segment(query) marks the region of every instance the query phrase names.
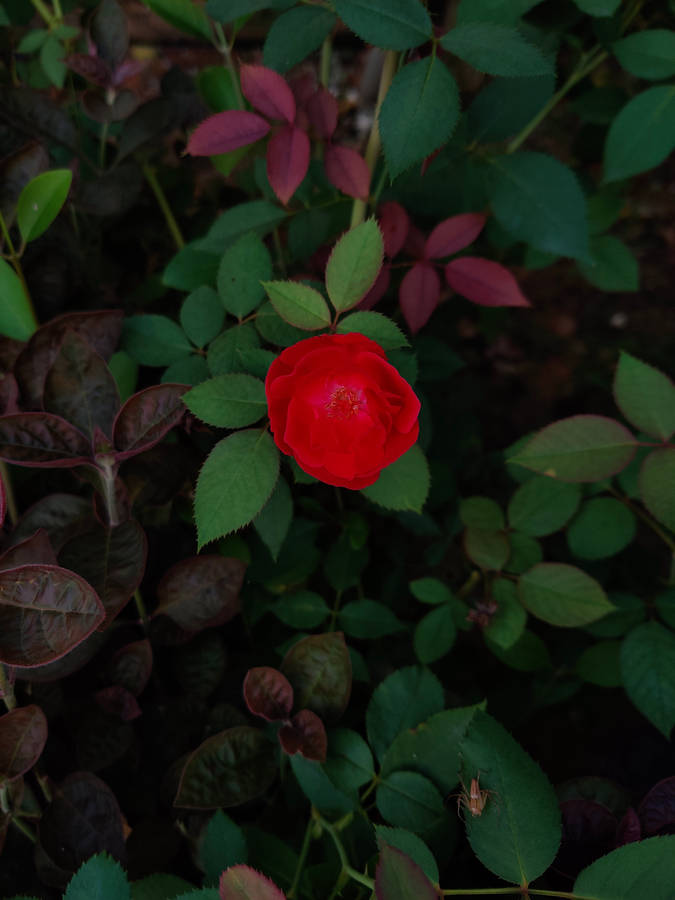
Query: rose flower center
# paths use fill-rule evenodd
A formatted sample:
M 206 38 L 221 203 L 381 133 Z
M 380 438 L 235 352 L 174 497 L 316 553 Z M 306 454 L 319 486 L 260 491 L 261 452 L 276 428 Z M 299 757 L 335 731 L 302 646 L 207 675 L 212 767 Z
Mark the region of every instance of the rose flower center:
M 342 386 L 338 386 L 330 395 L 325 404 L 325 408 L 329 417 L 343 419 L 347 419 L 359 412 L 363 404 L 363 398 L 361 392 Z

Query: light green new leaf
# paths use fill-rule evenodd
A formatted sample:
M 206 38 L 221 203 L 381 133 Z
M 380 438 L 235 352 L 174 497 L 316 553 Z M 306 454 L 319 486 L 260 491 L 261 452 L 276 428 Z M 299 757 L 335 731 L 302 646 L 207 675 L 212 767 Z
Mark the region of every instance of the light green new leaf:
M 615 401 L 628 421 L 639 430 L 654 437 L 667 441 L 675 431 L 675 385 L 672 380 L 659 370 L 627 353 L 622 350 L 616 371 L 613 385 Z
M 540 49 L 532 44 L 515 28 L 487 22 L 474 22 L 456 26 L 441 39 L 441 43 L 444 48 L 480 71 L 491 75 L 510 77 L 528 77 L 552 74 L 553 66 Z
M 261 283 L 269 280 L 272 276 L 272 261 L 268 250 L 260 238 L 253 232 L 247 232 L 229 247 L 222 256 L 217 275 L 217 288 L 223 305 L 227 311 L 241 319 L 253 311 L 264 297 L 265 291 Z
M 651 452 L 643 462 L 639 477 L 639 490 L 640 498 L 651 513 L 671 530 L 675 532 L 675 447 Z
M 337 14 L 347 26 L 366 42 L 385 49 L 406 50 L 420 45 L 431 39 L 433 30 L 431 20 L 427 11 L 419 0 L 335 0 L 334 5 Z
M 58 169 L 42 173 L 29 181 L 22 190 L 18 200 L 16 214 L 18 226 L 23 240 L 27 242 L 34 240 L 43 234 L 56 217 L 64 204 L 72 181 L 72 172 L 68 169 Z
M 675 148 L 675 85 L 662 85 L 649 88 L 631 99 L 621 110 L 612 123 L 607 136 L 604 155 L 605 182 L 616 181 L 652 168 L 664 161 Z
M 18 276 L 4 259 L 0 259 L 0 335 L 21 341 L 27 341 L 37 328 L 37 323 L 29 301 Z
M 619 62 L 624 69 L 637 77 L 657 80 L 669 78 L 675 75 L 675 31 L 668 29 L 646 29 L 627 36 L 617 41 L 612 45 L 612 49 Z
M 379 227 L 374 219 L 370 219 L 354 227 L 341 237 L 333 249 L 326 266 L 325 278 L 328 295 L 336 310 L 340 312 L 347 310 L 354 306 L 364 297 L 375 281 L 382 266 L 384 248 L 382 235 Z
M 277 481 L 279 469 L 279 453 L 268 431 L 246 430 L 236 432 L 215 445 L 200 472 L 195 493 L 195 519 L 197 527 L 199 549 L 211 541 L 224 536 L 248 524 L 260 511 L 271 495 Z
M 213 426 L 233 429 L 252 424 L 260 419 L 266 413 L 267 407 L 264 385 L 262 381 L 247 374 L 224 374 L 203 382 L 185 394 L 183 400 L 190 411 L 203 421 Z
M 360 333 L 377 342 L 384 350 L 392 350 L 409 346 L 408 340 L 403 333 L 393 321 L 383 314 L 371 311 L 358 311 L 339 321 L 336 332 L 341 334 L 354 333 Z
M 519 595 L 524 606 L 536 617 L 553 625 L 561 627 L 574 627 L 591 623 L 613 611 L 615 607 L 608 599 L 601 585 L 593 578 L 577 567 L 561 563 L 539 563 L 519 578 Z
M 421 511 L 428 494 L 430 483 L 430 475 L 427 460 L 421 448 L 416 444 L 396 461 L 384 469 L 375 483 L 363 489 L 363 494 L 370 500 L 387 509 Z
M 591 897 L 595 900 L 662 900 L 672 900 L 675 877 L 675 836 L 668 835 L 650 838 L 623 846 L 598 859 L 580 873 L 574 885 L 574 894 L 580 897 Z
M 269 281 L 262 284 L 277 314 L 292 326 L 305 330 L 312 331 L 321 329 L 330 325 L 331 317 L 328 305 L 319 292 L 313 288 L 298 282 L 286 281 Z

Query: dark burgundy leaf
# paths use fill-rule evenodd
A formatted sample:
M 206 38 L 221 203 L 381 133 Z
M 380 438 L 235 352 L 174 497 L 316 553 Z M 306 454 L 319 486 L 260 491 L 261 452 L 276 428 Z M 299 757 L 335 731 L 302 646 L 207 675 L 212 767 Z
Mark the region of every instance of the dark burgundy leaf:
M 388 290 L 391 278 L 389 266 L 385 265 L 380 271 L 373 285 L 363 299 L 358 304 L 357 308 L 363 310 L 370 310 L 375 306 Z
M 562 815 L 563 839 L 555 864 L 560 871 L 573 877 L 600 855 L 608 852 L 614 845 L 618 821 L 613 813 L 602 804 L 580 797 L 561 801 L 560 807 Z
M 415 259 L 422 260 L 425 258 L 425 254 L 426 236 L 422 230 L 411 223 L 409 227 L 405 240 L 404 249 L 406 253 Z
M 9 372 L 2 375 L 0 372 L 0 415 L 4 415 L 14 413 L 20 411 L 19 404 L 19 393 L 18 384 L 13 373 Z
M 27 565 L 0 573 L 0 661 L 18 667 L 34 667 L 59 659 L 84 640 L 103 621 L 105 613 L 101 602 L 91 586 L 79 576 L 74 573 L 56 566 L 42 565 Z
M 410 220 L 405 208 L 395 201 L 384 203 L 378 210 L 378 219 L 383 238 L 385 255 L 391 258 L 395 257 L 403 247 L 406 241 L 410 227 Z
M 294 123 L 296 111 L 295 99 L 291 89 L 283 77 L 275 71 L 264 66 L 243 64 L 240 68 L 241 89 L 243 94 L 256 110 L 273 119 L 284 120 L 290 124 Z
M 109 678 L 115 684 L 122 686 L 136 696 L 140 695 L 145 688 L 152 672 L 153 660 L 152 646 L 149 640 L 145 639 L 130 643 L 117 650 L 109 665 Z
M 318 137 L 324 140 L 330 140 L 337 126 L 338 114 L 338 105 L 335 97 L 325 86 L 319 86 L 306 102 L 306 111 L 309 123 Z
M 644 836 L 650 836 L 660 833 L 664 828 L 669 828 L 675 824 L 675 776 L 671 776 L 660 781 L 652 787 L 642 801 L 638 809 L 638 815 L 641 823 Z
M 120 309 L 82 313 L 71 313 L 60 316 L 38 329 L 18 357 L 14 370 L 21 392 L 24 409 L 37 409 L 41 406 L 45 378 L 55 359 L 66 331 L 71 329 L 84 338 L 103 359 L 108 360 L 117 346 L 121 333 L 123 314 Z
M 263 794 L 275 779 L 277 768 L 275 747 L 261 730 L 244 725 L 227 729 L 207 739 L 191 754 L 183 769 L 174 805 L 185 808 L 210 809 L 240 805 Z
M 449 262 L 445 268 L 446 279 L 451 288 L 478 305 L 493 307 L 505 306 L 516 307 L 529 307 L 531 304 L 523 294 L 516 280 L 510 271 L 494 261 L 476 257 L 463 257 Z
M 351 691 L 352 674 L 350 657 L 342 632 L 331 632 L 323 634 L 312 635 L 300 640 L 288 651 L 280 668 L 293 686 L 296 708 L 309 708 L 325 721 L 332 722 L 340 717 L 347 705 Z
M 92 520 L 92 509 L 90 500 L 72 494 L 49 494 L 37 502 L 26 511 L 20 519 L 11 536 L 12 545 L 24 540 L 43 527 L 47 532 L 52 546 L 57 553 L 66 541 L 76 534 L 86 531 Z
M 112 685 L 96 692 L 95 697 L 98 704 L 103 711 L 126 722 L 131 721 L 142 715 L 142 711 L 134 695 L 125 688 L 119 685 Z
M 375 885 L 375 895 L 378 900 L 439 900 L 439 894 L 422 869 L 409 857 L 397 848 L 384 844 L 381 849 L 376 870 Z
M 194 633 L 206 628 L 224 624 L 240 611 L 239 594 L 247 565 L 240 559 L 228 558 L 213 554 L 184 559 L 169 569 L 161 580 L 157 588 L 158 605 L 153 616 L 166 615 L 184 631 Z
M 370 187 L 370 171 L 363 157 L 353 149 L 330 143 L 325 146 L 324 164 L 326 176 L 331 183 L 341 191 L 349 196 L 365 200 L 368 196 Z
M 120 404 L 116 383 L 104 360 L 93 350 L 88 342 L 74 331 L 68 330 L 64 336 L 55 359 L 45 380 L 43 403 L 46 411 L 62 417 L 91 438 L 98 427 L 107 435 L 111 435 L 112 425 Z
M 219 885 L 219 892 L 221 900 L 285 900 L 285 895 L 271 880 L 261 873 L 243 864 L 230 867 L 221 874 Z
M 266 120 L 254 113 L 242 110 L 229 110 L 212 115 L 199 124 L 191 135 L 185 152 L 195 156 L 208 156 L 228 152 L 253 143 L 263 138 L 269 133 L 271 126 Z
M 328 740 L 325 728 L 320 718 L 310 710 L 304 709 L 297 713 L 290 722 L 286 723 L 279 729 L 278 736 L 281 746 L 287 754 L 292 755 L 298 752 L 307 759 L 322 763 L 326 761 Z
M 316 73 L 312 70 L 305 70 L 290 80 L 289 85 L 294 96 L 297 107 L 305 106 L 317 89 Z
M 97 707 L 82 718 L 74 736 L 77 756 L 77 767 L 94 772 L 107 768 L 123 758 L 133 747 L 135 739 L 134 728 L 128 722 L 124 722 L 116 716 L 111 715 Z
M 13 369 L 18 357 L 27 344 L 25 342 L 16 340 L 0 334 L 0 372 L 4 376 Z M 32 176 L 38 174 L 48 167 L 48 155 L 45 166 L 39 165 L 34 169 L 31 167 L 27 178 L 24 178 L 23 171 L 15 189 L 15 202 L 20 194 L 21 190 Z M 2 162 L 0 162 L 0 177 L 3 177 L 3 169 Z M 31 145 L 40 147 L 42 145 Z M 40 149 L 44 153 L 44 148 Z
M 310 142 L 306 133 L 293 125 L 287 125 L 280 130 L 270 139 L 267 149 L 267 176 L 273 190 L 281 202 L 286 205 L 303 180 L 308 170 L 310 157 Z
M 115 420 L 113 428 L 113 437 L 118 459 L 124 459 L 147 450 L 159 442 L 185 415 L 186 410 L 181 398 L 190 386 L 175 384 L 162 384 L 150 387 L 135 394 L 123 405 Z
M 19 413 L 0 417 L 0 458 L 18 465 L 33 467 L 71 467 L 91 462 L 90 444 L 85 435 L 65 420 L 53 414 L 35 412 L 31 413 Z
M 440 279 L 433 264 L 424 262 L 418 262 L 406 273 L 399 287 L 399 300 L 402 312 L 412 333 L 416 333 L 426 324 L 439 302 L 441 286 Z
M 55 661 L 42 665 L 30 668 L 23 668 L 15 670 L 18 678 L 25 681 L 40 683 L 53 682 L 65 678 L 84 667 L 100 650 L 107 637 L 102 631 L 95 631 L 73 649 Z
M 105 630 L 129 601 L 140 584 L 144 574 L 147 554 L 147 542 L 143 528 L 132 518 L 120 525 L 112 528 L 97 524 L 92 526 L 86 533 L 77 536 L 65 544 L 59 553 L 59 564 L 82 576 L 97 593 L 106 613 L 105 620 L 100 625 L 100 630 Z
M 77 53 L 70 55 L 64 59 L 65 64 L 73 71 L 91 83 L 105 88 L 111 81 L 111 70 L 104 60 L 99 57 L 88 54 Z
M 618 824 L 615 845 L 617 847 L 640 840 L 642 836 L 640 821 L 638 813 L 630 806 Z
M 97 853 L 106 852 L 123 863 L 126 859 L 122 815 L 114 794 L 102 780 L 89 772 L 75 772 L 65 778 L 53 791 L 53 799 L 44 812 L 39 825 L 39 846 L 56 866 L 70 874 L 74 873 L 85 860 Z
M 425 257 L 432 259 L 440 259 L 455 253 L 469 245 L 476 239 L 483 229 L 486 219 L 485 215 L 478 213 L 465 213 L 448 218 L 438 224 L 432 231 L 425 244 Z
M 47 720 L 41 708 L 37 704 L 13 709 L 0 718 L 0 781 L 5 780 L 11 781 L 18 778 L 30 770 L 36 763 L 40 757 L 47 739 L 48 729 Z
M 256 667 L 249 670 L 244 680 L 243 691 L 245 701 L 250 711 L 254 714 L 262 717 L 268 721 L 287 719 L 291 712 L 293 705 L 293 689 L 284 675 L 276 669 L 269 667 Z
M 58 561 L 47 532 L 41 528 L 30 537 L 14 545 L 0 556 L 0 571 L 18 567 L 26 564 L 35 563 L 57 565 Z

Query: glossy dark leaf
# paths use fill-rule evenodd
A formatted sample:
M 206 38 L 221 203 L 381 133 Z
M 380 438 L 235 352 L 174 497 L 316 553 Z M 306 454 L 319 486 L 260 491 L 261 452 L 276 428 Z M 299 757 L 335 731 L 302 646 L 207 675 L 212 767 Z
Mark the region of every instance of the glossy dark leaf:
M 261 873 L 243 864 L 239 864 L 231 867 L 222 873 L 219 884 L 219 893 L 221 900 L 285 900 L 285 895 L 271 880 Z
M 281 746 L 287 754 L 292 755 L 299 753 L 307 759 L 322 763 L 326 761 L 328 741 L 325 728 L 320 718 L 311 710 L 303 709 L 279 729 L 278 736 Z
M 400 850 L 385 843 L 381 848 L 376 872 L 375 885 L 375 895 L 378 900 L 438 900 L 439 894 L 421 868 L 408 856 Z
M 274 192 L 281 202 L 286 205 L 303 180 L 308 170 L 310 157 L 310 143 L 307 134 L 301 129 L 293 125 L 287 125 L 275 134 L 269 141 L 267 149 L 267 176 Z
M 620 846 L 640 840 L 642 836 L 641 825 L 638 813 L 631 807 L 629 807 L 617 826 L 615 845 Z
M 269 667 L 256 667 L 249 670 L 244 680 L 243 691 L 245 701 L 250 711 L 254 714 L 262 717 L 268 721 L 287 719 L 290 715 L 293 705 L 293 689 L 284 675 L 276 669 Z
M 240 68 L 241 89 L 243 94 L 255 109 L 271 119 L 284 120 L 290 124 L 295 120 L 296 108 L 294 96 L 286 80 L 274 70 L 261 65 L 248 65 L 244 64 Z
M 136 696 L 142 693 L 148 682 L 152 671 L 153 661 L 152 645 L 149 640 L 143 639 L 122 646 L 114 655 L 108 668 L 108 676 L 114 684 L 122 686 Z
M 310 636 L 300 640 L 288 651 L 280 668 L 292 685 L 295 695 L 295 704 L 297 708 L 309 708 L 327 722 L 332 722 L 340 717 L 347 705 L 351 691 L 352 674 L 349 654 L 342 632 L 331 632 L 323 634 Z
M 0 458 L 18 465 L 31 467 L 70 468 L 90 461 L 91 447 L 85 435 L 64 419 L 48 413 L 21 413 L 0 417 Z
M 211 116 L 199 124 L 191 135 L 187 145 L 186 152 L 194 156 L 206 156 L 225 153 L 256 142 L 268 134 L 271 126 L 267 121 L 257 114 L 242 110 L 228 110 Z
M 274 746 L 261 730 L 243 725 L 227 729 L 205 740 L 190 756 L 183 769 L 174 805 L 183 808 L 209 809 L 237 806 L 263 794 L 275 780 L 277 767 Z
M 92 517 L 91 502 L 82 497 L 71 494 L 56 493 L 45 496 L 28 509 L 20 519 L 12 534 L 13 545 L 34 535 L 37 530 L 44 529 L 49 536 L 51 545 L 57 553 L 66 541 L 76 534 L 88 530 Z
M 28 772 L 36 763 L 41 755 L 47 739 L 48 728 L 46 717 L 39 706 L 32 705 L 13 709 L 0 717 L 0 781 L 6 780 L 11 781 Z
M 139 717 L 143 713 L 134 695 L 125 688 L 119 685 L 112 685 L 96 692 L 95 697 L 96 701 L 101 709 L 108 714 L 118 718 L 125 722 L 131 721 Z
M 239 593 L 243 582 L 246 565 L 242 560 L 210 554 L 185 559 L 170 568 L 163 577 L 157 588 L 158 605 L 153 615 L 166 615 L 185 632 L 197 632 L 205 628 L 224 624 L 240 611 Z
M 645 836 L 651 836 L 659 833 L 663 829 L 675 825 L 675 777 L 671 776 L 660 781 L 649 791 L 642 801 L 637 812 L 642 827 L 642 831 Z
M 118 414 L 113 427 L 113 438 L 118 458 L 124 459 L 147 450 L 159 442 L 183 417 L 185 410 L 181 397 L 190 387 L 186 385 L 170 384 L 163 384 L 150 387 L 135 394 L 124 404 Z
M 35 534 L 11 547 L 0 556 L 0 571 L 32 563 L 55 565 L 59 564 L 47 533 L 44 529 L 39 529 Z
M 57 660 L 84 640 L 103 620 L 105 615 L 102 603 L 90 585 L 73 572 L 55 566 L 43 565 L 28 565 L 0 573 L 0 661 L 17 667 L 33 667 Z

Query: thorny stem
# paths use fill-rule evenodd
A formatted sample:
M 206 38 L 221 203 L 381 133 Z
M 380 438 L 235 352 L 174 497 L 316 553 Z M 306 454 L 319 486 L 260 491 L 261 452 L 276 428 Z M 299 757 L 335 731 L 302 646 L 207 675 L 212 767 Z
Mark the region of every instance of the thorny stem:
M 156 177 L 155 170 L 145 161 L 142 166 L 142 170 L 145 177 L 154 194 L 158 204 L 164 216 L 168 229 L 172 236 L 177 249 L 180 250 L 185 246 L 185 242 L 166 196 Z
M 0 460 L 0 480 L 4 485 L 7 507 L 10 522 L 13 526 L 18 520 L 18 509 L 15 497 L 10 473 L 5 463 Z
M 24 275 L 19 259 L 21 254 L 16 252 L 7 226 L 4 217 L 0 211 L 0 230 L 6 242 L 9 253 L 9 260 L 13 268 L 21 283 L 28 307 L 29 314 L 35 329 L 39 328 L 39 325 L 30 294 Z
M 397 68 L 398 60 L 398 52 L 390 50 L 386 52 L 381 73 L 373 122 L 365 152 L 365 159 L 372 177 L 381 146 L 381 142 L 378 121 L 381 107 L 392 81 Z M 353 204 L 350 229 L 364 221 L 366 209 L 366 201 L 356 198 Z
M 2 692 L 2 698 L 7 709 L 10 710 L 14 709 L 17 705 L 13 687 L 4 664 L 0 663 L 0 689 Z
M 314 826 L 314 818 L 311 814 L 305 832 L 303 842 L 291 886 L 287 894 L 288 900 L 292 900 L 296 895 L 308 852 L 312 837 L 312 833 Z

